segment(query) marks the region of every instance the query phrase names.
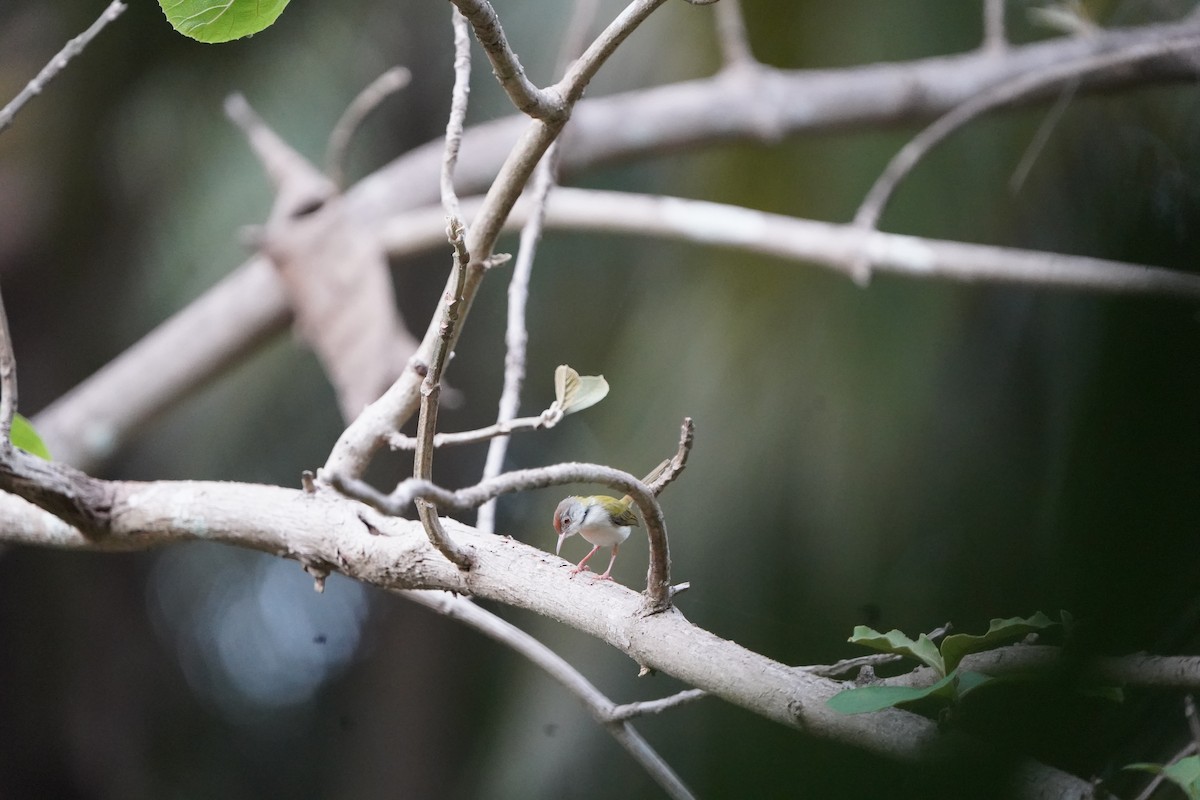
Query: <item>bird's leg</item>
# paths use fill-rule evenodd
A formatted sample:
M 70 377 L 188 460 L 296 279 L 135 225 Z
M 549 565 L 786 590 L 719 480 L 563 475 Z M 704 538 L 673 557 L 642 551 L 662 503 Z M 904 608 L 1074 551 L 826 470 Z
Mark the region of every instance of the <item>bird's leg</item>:
M 619 549 L 619 545 L 614 545 L 609 565 L 602 575 L 598 576 L 597 580 L 613 580 L 610 576 L 611 570 L 615 561 L 616 556 Z
M 578 564 L 578 565 L 571 570 L 570 575 L 573 576 L 586 569 L 586 563 L 599 549 L 601 545 L 596 545 Z

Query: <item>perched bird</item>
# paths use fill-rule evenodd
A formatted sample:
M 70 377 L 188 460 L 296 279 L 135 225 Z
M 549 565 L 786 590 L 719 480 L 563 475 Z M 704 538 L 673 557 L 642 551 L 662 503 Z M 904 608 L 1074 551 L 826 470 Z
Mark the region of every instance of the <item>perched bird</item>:
M 587 497 L 571 496 L 561 501 L 554 514 L 553 523 L 558 536 L 556 555 L 560 552 L 564 540 L 577 534 L 594 546 L 571 572 L 572 576 L 586 569 L 586 562 L 602 547 L 612 547 L 612 555 L 606 571 L 598 576 L 598 580 L 611 580 L 611 571 L 621 543 L 629 537 L 632 526 L 639 526 L 639 520 L 633 508 L 633 499 L 629 494 L 620 499 L 602 495 L 595 495 Z M 642 483 L 650 483 L 658 477 L 670 462 L 664 461 L 644 479 Z

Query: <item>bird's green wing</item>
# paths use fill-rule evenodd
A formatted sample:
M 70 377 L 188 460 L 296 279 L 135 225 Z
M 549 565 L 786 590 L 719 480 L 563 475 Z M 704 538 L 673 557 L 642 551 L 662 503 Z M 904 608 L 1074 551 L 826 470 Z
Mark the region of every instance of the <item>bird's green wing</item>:
M 639 526 L 639 519 L 634 511 L 631 503 L 618 513 L 612 514 L 611 518 L 614 524 L 620 526 Z

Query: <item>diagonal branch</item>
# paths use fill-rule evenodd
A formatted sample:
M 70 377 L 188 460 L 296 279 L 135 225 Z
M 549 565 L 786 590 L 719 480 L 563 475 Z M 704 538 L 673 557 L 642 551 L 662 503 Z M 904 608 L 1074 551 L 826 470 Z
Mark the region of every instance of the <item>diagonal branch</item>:
M 702 690 L 690 690 L 661 700 L 619 705 L 614 704 L 577 670 L 533 636 L 480 607 L 467 598 L 445 592 L 401 590 L 398 594 L 469 626 L 512 649 L 535 665 L 576 697 L 596 720 L 603 725 L 670 797 L 680 800 L 691 799 L 693 795 L 665 761 L 642 739 L 629 722 L 632 717 L 661 711 L 706 695 Z
M 16 115 L 28 101 L 42 92 L 48 84 L 75 56 L 79 55 L 104 28 L 123 13 L 127 7 L 121 0 L 113 0 L 93 23 L 82 33 L 69 41 L 10 102 L 0 109 L 0 133 L 8 128 Z
M 1147 42 L 1111 53 L 1104 53 L 1059 65 L 1055 68 L 1023 75 L 983 93 L 948 112 L 907 143 L 892 159 L 871 188 L 854 217 L 855 224 L 874 229 L 896 186 L 934 146 L 963 125 L 988 111 L 1050 88 L 1058 88 L 1091 73 L 1113 71 L 1120 67 L 1200 47 L 1200 35 L 1191 33 L 1169 40 Z
M 508 42 L 495 10 L 487 0 L 451 0 L 465 19 L 470 22 L 493 67 L 493 71 L 501 86 L 519 111 L 536 119 L 550 120 L 566 116 L 568 110 L 561 96 L 556 91 L 540 89 L 526 76 L 524 69 Z
M 693 625 L 678 611 L 644 615 L 640 595 L 616 584 L 583 585 L 566 578 L 557 559 L 506 537 L 484 536 L 470 527 L 449 522 L 457 539 L 476 549 L 479 563 L 465 573 L 436 554 L 418 523 L 396 518 L 378 518 L 375 534 L 359 518 L 361 507 L 331 492 L 310 493 L 276 487 L 220 482 L 162 482 L 150 483 L 104 482 L 113 505 L 108 533 L 100 539 L 91 538 L 13 495 L 0 493 L 0 516 L 7 521 L 0 535 L 4 541 L 59 548 L 113 551 L 142 550 L 182 540 L 216 541 L 292 558 L 305 564 L 327 566 L 352 578 L 390 589 L 441 589 L 493 600 L 544 615 L 612 645 L 638 663 L 806 734 L 907 762 L 963 757 L 1010 767 L 1014 795 L 1032 800 L 1088 796 L 1088 782 L 1028 759 L 1012 762 L 959 732 L 940 732 L 934 722 L 894 708 L 868 715 L 840 715 L 825 704 L 842 684 L 790 668 Z
M 452 349 L 474 301 L 496 242 L 511 211 L 538 162 L 561 131 L 566 119 L 565 115 L 551 120 L 534 120 L 505 159 L 499 173 L 491 185 L 467 236 L 466 247 L 472 258 L 462 285 L 458 324 L 446 345 Z M 343 433 L 333 447 L 323 470 L 326 475 L 345 473 L 348 478 L 362 475 L 374 454 L 392 432 L 414 413 L 418 402 L 419 381 L 414 371 L 409 368 L 382 397 L 370 405 Z M 599 36 L 556 86 L 571 107 L 578 100 L 589 80 L 620 43 L 665 0 L 634 0 Z M 415 358 L 427 363 L 439 337 L 438 325 L 430 325 Z M 434 315 L 435 320 L 443 318 L 450 287 Z

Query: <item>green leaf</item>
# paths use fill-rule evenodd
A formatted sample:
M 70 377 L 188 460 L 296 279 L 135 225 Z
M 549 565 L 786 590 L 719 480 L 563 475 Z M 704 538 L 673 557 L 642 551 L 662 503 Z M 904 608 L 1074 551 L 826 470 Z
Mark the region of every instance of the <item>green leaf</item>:
M 991 677 L 975 672 L 954 672 L 928 687 L 867 686 L 848 689 L 830 698 L 826 703 L 834 710 L 847 715 L 872 712 L 930 697 L 940 697 L 950 702 L 956 702 L 969 692 L 992 681 Z
M 609 393 L 609 386 L 603 376 L 580 376 L 577 371 L 567 365 L 560 365 L 555 372 L 555 385 L 556 401 L 564 414 L 568 414 L 585 409 L 601 401 Z
M 13 445 L 45 460 L 50 461 L 51 457 L 48 449 L 29 421 L 20 414 L 14 414 L 11 431 L 11 440 Z
M 1041 612 L 1026 618 L 992 619 L 987 632 L 982 635 L 955 634 L 946 637 L 941 643 L 941 655 L 944 660 L 946 670 L 952 671 L 966 655 L 991 649 L 1005 643 L 1058 624 Z
M 1200 800 L 1200 756 L 1190 756 L 1167 766 L 1151 763 L 1139 763 L 1126 765 L 1123 769 L 1144 771 L 1162 775 L 1168 780 L 1180 787 L 1187 795 L 1190 800 Z
M 289 0 L 158 0 L 168 21 L 176 31 L 190 38 L 207 43 L 226 42 L 254 34 L 272 25 L 287 5 Z
M 868 686 L 847 689 L 828 699 L 827 705 L 837 712 L 848 715 L 873 712 L 943 693 L 951 684 L 955 676 L 951 675 L 943 678 L 933 685 L 926 687 Z
M 856 626 L 848 642 L 862 645 L 885 652 L 896 653 L 915 658 L 938 671 L 939 674 L 946 675 L 945 663 L 935 644 L 923 632 L 915 642 L 895 628 L 884 635 L 867 626 Z

